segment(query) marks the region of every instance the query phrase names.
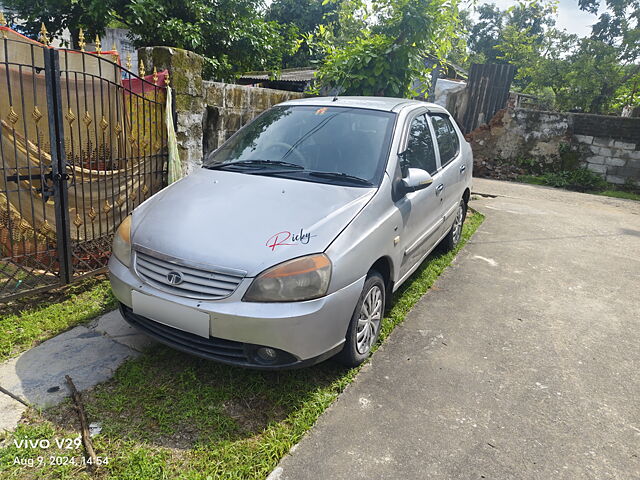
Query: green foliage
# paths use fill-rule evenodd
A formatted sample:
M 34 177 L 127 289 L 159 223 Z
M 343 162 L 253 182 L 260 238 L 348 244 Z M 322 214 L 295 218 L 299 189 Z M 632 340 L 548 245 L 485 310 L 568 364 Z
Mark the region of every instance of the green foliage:
M 262 0 L 192 0 L 188 2 L 177 2 L 170 0 L 46 0 L 35 2 L 28 0 L 5 0 L 5 5 L 16 13 L 16 17 L 28 20 L 20 29 L 35 39 L 42 19 L 53 36 L 60 35 L 65 28 L 69 28 L 76 40 L 78 28 L 82 27 L 88 32 L 87 40 L 92 40 L 94 33 L 102 33 L 108 24 L 115 22 L 129 29 L 136 46 L 166 45 L 187 49 L 203 55 L 207 60 L 210 73 L 218 79 L 229 79 L 248 70 L 277 70 L 281 68 L 283 56 L 292 54 L 297 47 L 295 27 L 265 20 Z
M 240 73 L 250 70 L 279 69 L 282 61 L 282 56 L 294 49 L 294 32 L 274 22 L 267 22 L 258 10 L 260 3 L 254 0 L 222 0 L 215 2 L 208 0 L 195 0 L 187 3 L 175 2 L 171 0 L 130 0 L 127 12 L 129 27 L 136 40 L 137 46 L 154 45 L 160 44 L 179 47 L 199 53 L 210 60 L 211 75 L 219 79 L 229 79 Z
M 578 169 L 574 170 L 563 170 L 556 172 L 547 172 L 543 174 L 529 174 L 521 175 L 516 179 L 521 182 L 537 185 L 549 186 L 597 194 L 610 197 L 640 201 L 640 189 L 636 183 L 630 180 L 623 185 L 613 185 L 606 182 L 598 175 L 585 169 Z
M 622 62 L 619 49 L 600 40 L 589 38 L 579 39 L 575 36 L 551 29 L 545 36 L 544 42 L 540 45 L 534 45 L 528 37 L 527 32 L 506 31 L 504 43 L 499 46 L 504 53 L 504 59 L 518 67 L 517 78 L 519 85 L 525 93 L 539 94 L 550 89 L 553 93 L 555 106 L 562 110 L 575 110 L 596 113 L 606 113 L 616 109 L 620 112 L 623 103 L 629 105 L 640 101 L 640 97 L 631 85 L 636 85 L 640 76 L 640 65 L 629 65 Z
M 503 62 L 517 66 L 516 89 L 542 98 L 546 107 L 595 113 L 620 113 L 625 107 L 640 105 L 640 0 L 579 0 L 580 8 L 595 14 L 604 6 L 590 37 L 581 39 L 555 28 L 556 0 L 524 0 L 503 11 L 491 3 L 477 6 L 478 21 L 474 23 L 468 11 L 458 11 L 458 0 L 276 0 L 266 6 L 263 0 L 195 0 L 188 2 L 164 0 L 6 0 L 3 4 L 24 21 L 14 26 L 32 38 L 37 38 L 42 20 L 53 36 L 59 36 L 66 27 L 76 42 L 79 28 L 83 28 L 89 41 L 109 25 L 118 25 L 130 30 L 137 46 L 165 44 L 194 51 L 205 57 L 208 76 L 227 81 L 248 70 L 278 71 L 282 68 L 321 63 L 317 92 L 323 87 L 336 87 L 344 93 L 378 95 L 411 96 L 428 89 L 430 68 L 425 66 L 426 59 L 467 65 L 471 62 Z
M 630 107 L 640 106 L 640 71 L 634 74 L 625 82 L 620 85 L 615 92 L 612 99 L 610 101 L 610 110 L 617 112 L 621 112 L 626 107 L 632 108 Z M 628 67 L 631 72 L 633 67 Z
M 542 43 L 545 31 L 555 24 L 554 16 L 557 4 L 553 1 L 542 1 L 531 0 L 520 2 L 502 11 L 494 4 L 481 4 L 477 9 L 479 20 L 470 28 L 468 44 L 472 56 L 472 60 L 476 63 L 505 63 L 504 52 L 501 48 L 501 44 L 509 41 L 507 37 L 516 33 L 521 35 L 522 40 L 526 40 L 527 44 L 538 45 Z
M 627 64 L 637 62 L 640 58 L 640 0 L 577 0 L 581 9 L 593 14 L 598 14 L 602 10 L 597 23 L 592 26 L 592 38 L 617 48 L 620 61 Z
M 569 189 L 583 191 L 598 190 L 605 187 L 606 183 L 601 176 L 585 168 L 561 172 L 557 174 L 547 174 L 547 181 L 551 186 L 554 182 L 559 182 L 564 185 L 552 185 L 555 186 L 562 186 Z
M 322 0 L 275 0 L 269 5 L 266 16 L 267 20 L 276 22 L 284 26 L 292 27 L 300 36 L 298 49 L 292 54 L 285 55 L 283 62 L 283 68 L 300 67 L 308 66 L 320 60 L 320 55 L 312 50 L 305 40 L 306 36 L 313 33 L 320 25 L 332 27 L 337 26 L 342 0 L 327 3 Z
M 72 38 L 77 40 L 79 28 L 83 28 L 88 43 L 92 41 L 96 34 L 101 34 L 108 25 L 115 19 L 114 11 L 124 8 L 127 0 L 45 0 L 41 1 L 25 0 L 3 0 L 2 5 L 9 10 L 5 12 L 12 27 L 29 37 L 38 40 L 42 21 L 52 37 L 60 36 L 66 28 L 72 33 Z
M 548 107 L 594 113 L 620 113 L 624 107 L 640 104 L 640 30 L 637 25 L 640 18 L 640 0 L 580 0 L 580 8 L 597 14 L 600 3 L 609 9 L 601 14 L 589 37 L 580 38 L 555 28 L 556 3 L 529 1 L 521 2 L 503 12 L 494 5 L 482 5 L 478 8 L 479 20 L 470 30 L 468 42 L 471 62 L 506 62 L 517 66 L 517 71 L 514 86 L 522 92 L 543 97 L 543 103 Z
M 606 190 L 596 193 L 599 195 L 631 200 L 640 201 L 640 193 L 623 190 Z
M 339 37 L 334 37 L 318 30 L 314 46 L 327 54 L 317 76 L 320 87 L 338 88 L 342 94 L 406 97 L 416 93 L 412 88 L 413 82 L 417 79 L 425 90 L 428 86 L 430 69 L 424 64 L 428 56 L 443 63 L 458 38 L 459 14 L 457 0 L 374 0 L 369 4 L 362 2 L 347 3 L 348 10 L 343 9 L 340 16 Z
M 550 186 L 558 188 L 562 188 L 579 191 L 601 191 L 609 185 L 603 180 L 601 176 L 585 168 L 570 170 L 563 170 L 556 172 L 547 172 L 541 175 L 523 175 L 518 179 L 527 183 Z
M 515 161 L 516 165 L 524 169 L 528 172 L 535 172 L 539 169 L 541 164 L 539 160 L 535 158 L 531 157 L 518 157 Z

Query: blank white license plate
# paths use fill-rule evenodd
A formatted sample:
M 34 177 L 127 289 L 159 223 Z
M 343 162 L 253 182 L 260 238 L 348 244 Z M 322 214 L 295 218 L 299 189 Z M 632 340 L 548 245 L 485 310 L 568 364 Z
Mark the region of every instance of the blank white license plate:
M 159 298 L 146 295 L 136 291 L 132 291 L 132 308 L 134 313 L 166 325 L 172 327 L 204 337 L 209 338 L 210 324 L 209 326 L 210 318 L 209 314 L 201 311 Z

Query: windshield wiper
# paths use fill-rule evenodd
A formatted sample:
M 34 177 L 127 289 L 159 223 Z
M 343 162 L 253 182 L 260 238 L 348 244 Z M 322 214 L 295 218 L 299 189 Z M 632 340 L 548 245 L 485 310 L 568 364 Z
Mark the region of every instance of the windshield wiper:
M 363 179 L 359 177 L 350 175 L 345 173 L 337 172 L 308 171 L 308 175 L 322 178 L 331 179 L 341 180 L 342 181 L 360 184 L 360 185 L 373 186 L 373 184 L 367 180 Z
M 288 162 L 272 160 L 253 159 L 255 160 L 246 160 L 223 163 L 206 166 L 204 167 L 208 169 L 225 169 L 229 168 L 231 169 L 235 168 L 242 169 L 261 169 L 272 166 L 281 168 L 286 166 L 288 169 L 303 170 L 303 166 Z

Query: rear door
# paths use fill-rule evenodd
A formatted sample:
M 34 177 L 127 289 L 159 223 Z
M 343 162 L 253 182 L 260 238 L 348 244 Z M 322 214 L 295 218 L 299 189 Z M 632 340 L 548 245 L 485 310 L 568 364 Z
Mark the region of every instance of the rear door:
M 434 178 L 434 183 L 421 190 L 408 193 L 397 201 L 396 205 L 403 214 L 404 222 L 404 229 L 400 236 L 404 254 L 400 269 L 401 278 L 434 246 L 441 228 L 443 213 L 441 194 L 436 188 L 437 184 L 441 183 L 434 140 L 428 119 L 424 113 L 420 113 L 409 120 L 409 128 L 400 151 L 406 151 L 401 169 L 418 168 L 428 171 Z
M 433 113 L 429 115 L 436 139 L 436 145 L 440 162 L 439 183 L 434 182 L 436 189 L 440 189 L 443 203 L 443 222 L 445 232 L 453 221 L 456 208 L 464 192 L 467 167 L 462 158 L 460 142 L 457 132 L 449 115 Z

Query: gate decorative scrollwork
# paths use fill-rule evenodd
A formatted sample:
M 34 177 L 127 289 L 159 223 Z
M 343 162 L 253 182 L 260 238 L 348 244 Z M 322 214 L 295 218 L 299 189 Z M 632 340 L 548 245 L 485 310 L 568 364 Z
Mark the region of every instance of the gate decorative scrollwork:
M 109 254 L 112 235 L 119 224 L 134 208 L 166 185 L 167 168 L 166 99 L 167 71 L 145 76 L 136 75 L 122 66 L 117 51 L 87 52 L 53 48 L 26 38 L 6 27 L 0 27 L 0 300 L 36 290 L 70 282 L 105 268 Z

